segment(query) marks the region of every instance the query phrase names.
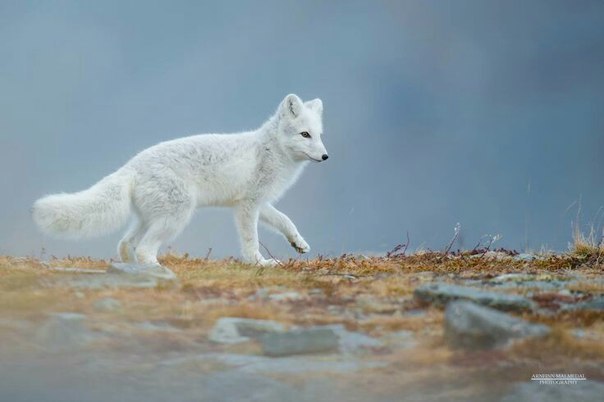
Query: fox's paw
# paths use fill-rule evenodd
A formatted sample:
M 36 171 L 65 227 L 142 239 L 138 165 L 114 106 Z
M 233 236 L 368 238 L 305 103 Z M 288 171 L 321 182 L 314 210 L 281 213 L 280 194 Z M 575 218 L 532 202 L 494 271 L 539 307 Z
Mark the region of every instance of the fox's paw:
M 272 258 L 266 259 L 263 258 L 262 260 L 258 260 L 257 264 L 263 267 L 272 267 L 276 266 L 280 264 L 280 261 Z
M 282 263 L 278 260 L 273 258 L 265 259 L 261 253 L 257 252 L 251 253 L 253 252 L 247 253 L 243 252 L 243 261 L 249 264 L 264 267 L 269 267 L 276 266 Z
M 295 240 L 290 242 L 291 246 L 299 253 L 306 253 L 310 251 L 310 247 L 302 237 L 299 237 Z

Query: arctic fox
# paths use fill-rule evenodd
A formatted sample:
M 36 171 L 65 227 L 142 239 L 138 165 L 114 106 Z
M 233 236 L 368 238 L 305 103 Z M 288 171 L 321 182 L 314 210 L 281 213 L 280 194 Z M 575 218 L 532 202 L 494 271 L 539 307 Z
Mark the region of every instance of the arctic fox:
M 177 236 L 189 222 L 195 209 L 204 206 L 233 206 L 243 258 L 246 262 L 262 265 L 275 265 L 279 261 L 264 258 L 259 250 L 257 227 L 259 219 L 281 233 L 299 253 L 309 252 L 310 248 L 291 220 L 272 205 L 297 179 L 308 161 L 320 162 L 329 158 L 321 138 L 323 105 L 319 98 L 304 103 L 297 95 L 289 94 L 283 99 L 274 115 L 255 131 L 233 134 L 214 134 L 196 135 L 159 143 L 137 154 L 122 167 L 86 190 L 70 194 L 65 193 L 46 196 L 36 201 L 33 207 L 33 219 L 43 232 L 60 237 L 81 238 L 104 234 L 119 229 L 133 213 L 136 219 L 118 244 L 118 254 L 123 262 L 158 265 L 157 254 L 161 245 Z

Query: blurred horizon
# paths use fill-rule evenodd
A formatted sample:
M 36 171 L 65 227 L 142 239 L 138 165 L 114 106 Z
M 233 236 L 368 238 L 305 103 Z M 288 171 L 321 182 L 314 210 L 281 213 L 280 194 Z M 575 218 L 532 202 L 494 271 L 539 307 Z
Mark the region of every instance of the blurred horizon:
M 312 248 L 310 256 L 386 252 L 410 236 L 410 248 L 445 249 L 459 221 L 462 230 L 454 248 L 472 248 L 487 235 L 501 235 L 494 248 L 566 250 L 577 216 L 584 231 L 593 223 L 600 237 L 604 215 L 604 187 L 604 3 L 600 1 L 491 1 L 463 0 L 454 3 L 419 1 L 337 2 L 304 1 L 174 2 L 113 1 L 89 2 L 0 1 L 0 184 L 5 191 L 0 200 L 0 254 L 113 257 L 121 233 L 76 242 L 51 239 L 38 233 L 28 213 L 33 202 L 44 194 L 81 191 L 121 166 L 132 156 L 157 142 L 199 133 L 247 131 L 259 127 L 273 112 L 284 95 L 294 92 L 305 100 L 320 97 L 324 104 L 324 142 L 331 156 L 328 162 L 311 166 L 276 206 L 290 216 Z M 217 209 L 201 209 L 184 232 L 170 245 L 173 250 L 197 256 L 239 256 L 238 240 L 230 211 Z M 284 239 L 263 229 L 259 238 L 277 258 L 297 257 Z

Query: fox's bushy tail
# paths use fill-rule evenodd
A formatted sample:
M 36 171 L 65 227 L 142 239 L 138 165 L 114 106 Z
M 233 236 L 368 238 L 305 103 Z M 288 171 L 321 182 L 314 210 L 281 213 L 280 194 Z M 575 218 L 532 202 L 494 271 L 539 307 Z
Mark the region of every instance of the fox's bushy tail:
M 80 238 L 97 236 L 117 230 L 127 221 L 131 210 L 131 187 L 132 177 L 129 171 L 121 169 L 116 172 L 107 176 L 86 190 L 75 193 L 65 193 L 49 195 L 38 200 L 34 203 L 32 213 L 33 219 L 42 232 L 56 237 L 69 238 Z

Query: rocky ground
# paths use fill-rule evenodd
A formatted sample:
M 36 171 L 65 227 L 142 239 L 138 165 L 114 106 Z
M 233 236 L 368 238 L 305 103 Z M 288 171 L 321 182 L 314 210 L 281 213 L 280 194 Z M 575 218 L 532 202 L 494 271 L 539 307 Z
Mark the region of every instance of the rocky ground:
M 289 262 L 275 268 L 258 268 L 230 260 L 213 261 L 168 255 L 161 262 L 175 272 L 177 280 L 125 273 L 107 262 L 81 258 L 44 261 L 0 256 L 0 401 L 14 401 L 328 401 L 598 401 L 604 393 L 604 276 L 598 259 L 565 255 L 534 255 L 487 251 L 475 253 L 440 253 L 394 254 L 379 258 L 357 256 Z M 530 380 L 534 374 L 583 374 L 576 384 L 543 384 Z

